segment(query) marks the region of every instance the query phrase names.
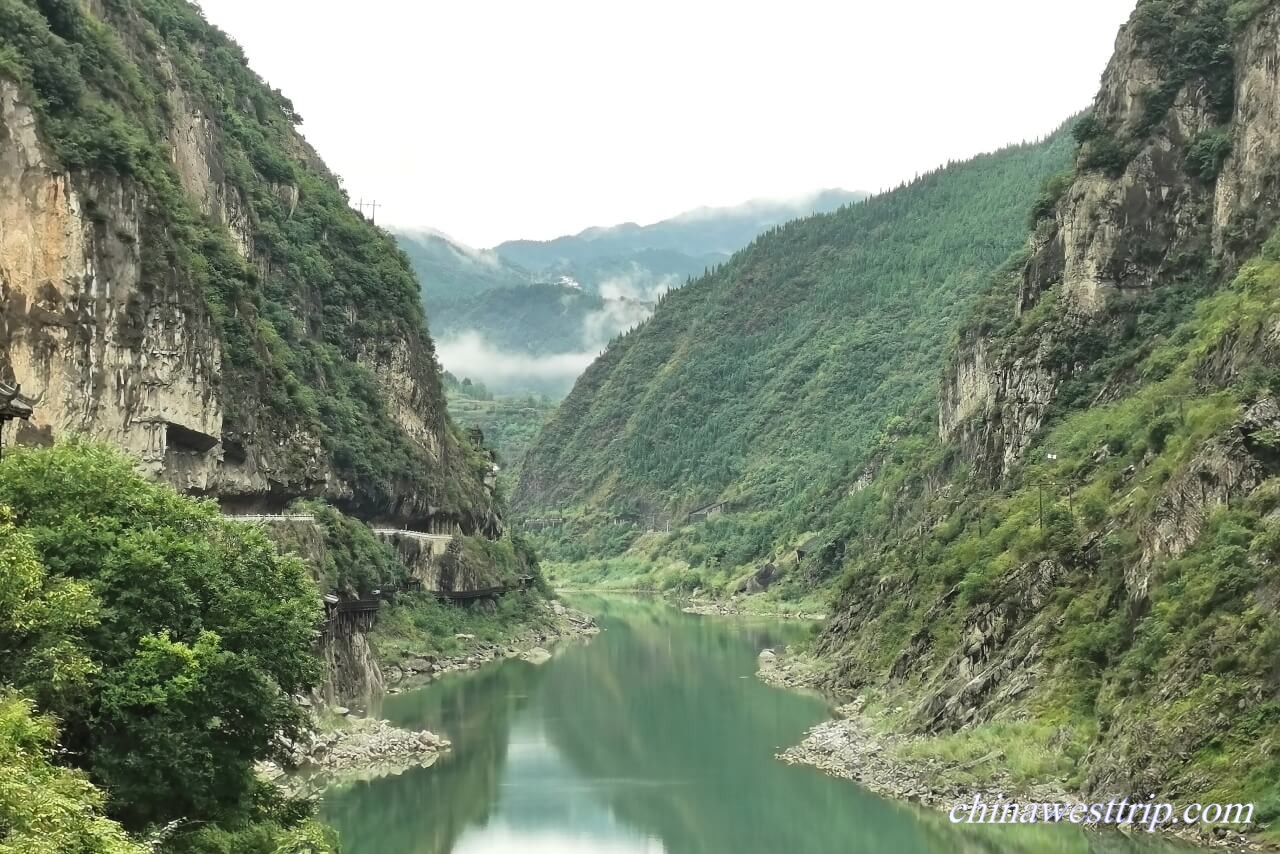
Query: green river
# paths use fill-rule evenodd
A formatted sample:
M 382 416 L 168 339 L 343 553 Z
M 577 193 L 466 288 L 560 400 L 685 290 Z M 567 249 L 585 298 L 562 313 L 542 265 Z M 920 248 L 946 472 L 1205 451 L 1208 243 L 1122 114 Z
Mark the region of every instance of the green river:
M 594 638 L 562 645 L 550 662 L 539 666 L 513 659 L 385 699 L 374 712 L 400 726 L 431 729 L 453 739 L 453 748 L 432 767 L 330 789 L 322 799 L 322 818 L 338 828 L 347 854 L 658 854 L 817 854 L 821 852 L 980 852 L 984 854 L 1170 851 L 1171 846 L 1067 828 L 955 827 L 942 814 L 883 799 L 809 768 L 788 766 L 773 757 L 828 715 L 828 705 L 818 697 L 766 687 L 753 676 L 759 649 L 784 646 L 810 630 L 802 625 L 769 620 L 730 620 L 687 615 L 657 600 L 578 596 L 572 604 L 596 615 L 605 632 Z

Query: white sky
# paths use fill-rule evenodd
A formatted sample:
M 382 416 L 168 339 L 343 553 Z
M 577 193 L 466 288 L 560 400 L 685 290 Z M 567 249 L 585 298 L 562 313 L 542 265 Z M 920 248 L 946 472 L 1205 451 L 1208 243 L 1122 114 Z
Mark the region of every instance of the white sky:
M 438 228 L 474 246 L 520 237 L 544 238 L 624 221 L 651 222 L 700 205 L 733 204 L 753 197 L 789 197 L 827 186 L 878 191 L 944 162 L 1043 134 L 1091 100 L 1117 34 L 1135 0 L 771 0 L 308 0 L 198 0 L 209 18 L 243 45 L 255 70 L 291 98 L 305 120 L 302 130 L 355 197 L 380 201 L 379 223 Z

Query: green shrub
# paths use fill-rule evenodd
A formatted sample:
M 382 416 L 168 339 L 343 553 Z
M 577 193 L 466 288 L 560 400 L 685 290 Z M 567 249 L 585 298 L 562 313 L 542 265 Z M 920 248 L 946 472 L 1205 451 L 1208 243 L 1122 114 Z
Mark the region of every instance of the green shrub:
M 53 763 L 56 753 L 56 728 L 52 719 L 35 714 L 31 702 L 0 689 L 0 854 L 64 854 L 75 851 L 84 854 L 147 854 L 151 848 L 129 838 L 120 826 L 102 815 L 104 796 L 80 773 Z
M 1112 176 L 1117 176 L 1123 173 L 1139 149 L 1135 143 L 1122 142 L 1110 133 L 1098 132 L 1083 149 L 1083 156 L 1080 164 L 1082 169 L 1103 172 Z
M 1231 151 L 1232 145 L 1228 132 L 1222 129 L 1204 131 L 1197 135 L 1188 148 L 1186 159 L 1186 168 L 1191 175 L 1207 183 L 1212 183 L 1217 177 Z
M 1040 193 L 1033 204 L 1029 217 L 1029 224 L 1033 227 L 1042 220 L 1052 217 L 1059 202 L 1071 185 L 1075 178 L 1074 170 L 1068 170 L 1049 177 L 1042 184 Z
M 1082 145 L 1098 137 L 1103 131 L 1101 125 L 1095 116 L 1091 112 L 1084 115 L 1073 124 L 1071 131 L 1072 137 L 1078 145 Z

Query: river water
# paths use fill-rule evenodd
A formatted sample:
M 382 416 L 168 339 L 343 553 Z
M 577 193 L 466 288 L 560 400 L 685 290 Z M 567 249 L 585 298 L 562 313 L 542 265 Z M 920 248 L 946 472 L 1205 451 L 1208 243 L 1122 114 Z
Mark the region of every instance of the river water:
M 691 616 L 656 600 L 581 596 L 573 604 L 596 615 L 605 631 L 598 637 L 561 646 L 551 662 L 538 666 L 512 659 L 473 673 L 453 675 L 418 690 L 385 698 L 377 712 L 399 726 L 431 729 L 452 739 L 454 748 L 431 767 L 328 790 L 322 802 L 321 817 L 339 830 L 346 854 L 823 854 L 827 852 L 940 852 L 1108 854 L 1175 850 L 1168 846 L 1068 828 L 954 827 L 939 813 L 883 799 L 806 767 L 791 767 L 773 758 L 776 752 L 801 740 L 806 729 L 826 718 L 829 708 L 821 698 L 767 687 L 753 676 L 759 649 L 784 646 L 811 630 L 802 625 L 769 620 L 745 621 Z

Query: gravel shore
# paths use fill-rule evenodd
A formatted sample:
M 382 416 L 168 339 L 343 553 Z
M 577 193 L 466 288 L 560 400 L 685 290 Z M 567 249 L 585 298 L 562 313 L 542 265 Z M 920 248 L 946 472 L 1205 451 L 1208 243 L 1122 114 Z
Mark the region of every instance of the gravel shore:
M 449 740 L 427 730 L 415 731 L 398 728 L 387 721 L 374 718 L 346 717 L 341 727 L 310 733 L 305 740 L 293 746 L 288 769 L 271 762 L 259 763 L 258 772 L 291 794 L 314 794 L 335 783 L 402 773 L 409 768 L 429 766 L 437 760 L 440 754 L 451 747 Z
M 979 794 L 989 804 L 1004 796 L 1024 802 L 1076 803 L 1078 798 L 1050 784 L 1020 788 L 1002 774 L 977 786 L 950 782 L 958 772 L 968 770 L 962 765 L 936 758 L 905 760 L 899 750 L 916 737 L 878 731 L 872 719 L 864 714 L 865 698 L 859 697 L 834 709 L 835 718 L 812 727 L 802 742 L 776 755 L 783 762 L 813 766 L 832 776 L 848 779 L 881 796 L 917 803 L 925 807 L 944 811 Z M 761 680 L 778 688 L 815 689 L 820 668 L 810 660 L 780 656 L 771 649 L 760 653 L 758 675 Z M 1203 837 L 1192 827 L 1165 827 L 1158 831 L 1164 835 L 1207 846 L 1234 851 L 1273 851 L 1277 849 L 1224 827 L 1215 828 L 1213 837 Z M 1088 831 L 1125 832 L 1116 828 L 1084 826 Z

